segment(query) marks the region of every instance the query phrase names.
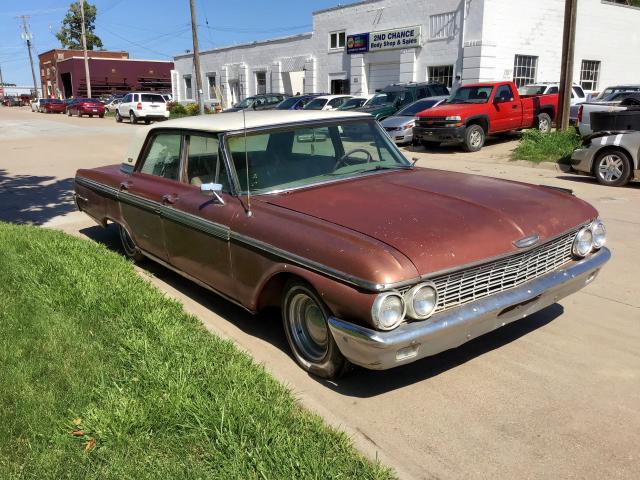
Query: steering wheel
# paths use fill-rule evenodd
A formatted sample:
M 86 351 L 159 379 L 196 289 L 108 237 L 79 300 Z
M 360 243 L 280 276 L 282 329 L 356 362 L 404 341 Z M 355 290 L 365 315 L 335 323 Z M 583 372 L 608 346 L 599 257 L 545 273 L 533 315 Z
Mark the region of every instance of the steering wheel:
M 366 162 L 367 164 L 373 161 L 371 153 L 367 150 L 363 148 L 356 148 L 347 152 L 337 160 L 334 166 L 334 171 L 336 170 L 343 164 L 346 166 L 350 165 L 346 160 L 353 154 L 359 152 L 365 153 L 367 156 Z

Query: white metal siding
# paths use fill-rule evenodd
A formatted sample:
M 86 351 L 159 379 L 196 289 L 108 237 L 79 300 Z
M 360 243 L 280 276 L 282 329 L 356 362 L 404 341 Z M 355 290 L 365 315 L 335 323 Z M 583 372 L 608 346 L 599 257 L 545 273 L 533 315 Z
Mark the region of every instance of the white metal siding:
M 386 62 L 384 63 L 369 63 L 367 71 L 367 84 L 369 93 L 373 93 L 377 90 L 381 89 L 390 84 L 399 82 L 400 78 L 400 62 Z

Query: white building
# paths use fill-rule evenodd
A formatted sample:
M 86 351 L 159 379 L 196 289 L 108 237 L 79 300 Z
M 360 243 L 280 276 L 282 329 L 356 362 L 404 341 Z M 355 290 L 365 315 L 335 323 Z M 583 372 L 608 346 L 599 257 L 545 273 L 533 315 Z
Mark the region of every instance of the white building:
M 316 92 L 366 94 L 396 82 L 438 81 L 451 86 L 458 74 L 463 82 L 512 79 L 518 84 L 559 80 L 564 8 L 565 0 L 366 0 L 350 5 L 338 6 L 313 13 L 313 29 L 310 33 L 203 51 L 200 60 L 206 102 L 220 97 L 227 104 L 257 93 L 280 92 L 291 94 Z M 578 0 L 578 16 L 573 79 L 588 90 L 600 90 L 608 85 L 626 83 L 640 83 L 640 8 L 625 6 L 626 0 Z M 175 56 L 175 69 L 172 74 L 174 97 L 183 102 L 195 100 L 195 84 L 192 53 Z

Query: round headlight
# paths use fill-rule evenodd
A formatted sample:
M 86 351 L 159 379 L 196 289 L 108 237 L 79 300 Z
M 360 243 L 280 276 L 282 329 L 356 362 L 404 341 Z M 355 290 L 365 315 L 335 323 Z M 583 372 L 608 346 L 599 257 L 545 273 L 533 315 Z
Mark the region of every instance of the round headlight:
M 595 248 L 598 249 L 602 248 L 606 242 L 606 230 L 603 222 L 599 219 L 592 223 L 591 228 L 592 233 L 593 237 L 593 243 Z
M 405 312 L 405 304 L 403 298 L 396 292 L 384 292 L 379 295 L 374 302 L 372 308 L 372 318 L 376 326 L 382 330 L 390 330 L 398 326 L 404 318 Z
M 438 298 L 436 288 L 434 284 L 430 282 L 419 284 L 410 289 L 405 295 L 408 316 L 415 319 L 426 319 L 433 313 L 436 307 Z
M 590 227 L 583 227 L 577 234 L 574 240 L 572 250 L 573 254 L 578 257 L 585 257 L 592 249 L 594 245 L 593 239 L 593 235 Z

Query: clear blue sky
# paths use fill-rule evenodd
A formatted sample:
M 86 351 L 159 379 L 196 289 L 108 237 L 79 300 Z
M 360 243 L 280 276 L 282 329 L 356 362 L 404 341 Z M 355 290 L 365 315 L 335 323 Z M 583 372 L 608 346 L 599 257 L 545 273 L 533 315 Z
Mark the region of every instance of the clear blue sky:
M 133 58 L 168 59 L 192 47 L 189 6 L 189 0 L 92 0 L 97 7 L 96 34 L 102 39 L 105 49 L 128 50 Z M 218 0 L 196 0 L 196 8 L 200 47 L 204 49 L 257 40 L 311 31 L 311 13 L 316 10 L 342 4 L 353 3 L 354 0 L 243 0 L 230 1 Z M 4 81 L 21 85 L 32 85 L 26 45 L 21 38 L 22 25 L 18 15 L 30 15 L 29 24 L 33 37 L 36 75 L 39 84 L 37 54 L 61 46 L 54 36 L 72 0 L 1 0 L 0 5 L 0 60 Z

